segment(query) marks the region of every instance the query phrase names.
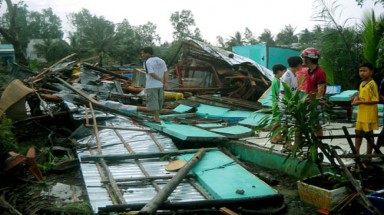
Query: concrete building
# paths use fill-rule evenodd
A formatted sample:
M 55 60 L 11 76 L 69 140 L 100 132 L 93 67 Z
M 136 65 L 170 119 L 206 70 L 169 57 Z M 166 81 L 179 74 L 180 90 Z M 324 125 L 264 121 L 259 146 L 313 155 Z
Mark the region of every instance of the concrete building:
M 14 49 L 12 44 L 0 44 L 0 56 L 1 64 L 5 66 L 6 65 L 12 64 L 15 60 L 15 58 Z

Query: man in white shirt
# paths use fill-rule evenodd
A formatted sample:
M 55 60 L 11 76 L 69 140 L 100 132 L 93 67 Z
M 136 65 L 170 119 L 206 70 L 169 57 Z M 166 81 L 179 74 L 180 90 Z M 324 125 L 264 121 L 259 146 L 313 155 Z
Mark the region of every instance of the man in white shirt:
M 167 67 L 165 63 L 161 58 L 153 56 L 153 49 L 150 47 L 146 47 L 141 50 L 141 55 L 144 60 L 143 67 L 146 73 L 146 85 L 145 89 L 147 97 L 147 109 L 153 112 L 154 119 L 156 122 L 160 122 L 160 111 L 162 108 L 164 101 L 164 89 L 168 89 L 168 72 Z

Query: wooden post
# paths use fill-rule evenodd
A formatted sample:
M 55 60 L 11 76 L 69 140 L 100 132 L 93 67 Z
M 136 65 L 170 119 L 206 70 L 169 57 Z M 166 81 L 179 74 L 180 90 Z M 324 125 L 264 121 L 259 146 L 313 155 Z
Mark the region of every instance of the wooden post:
M 141 209 L 139 214 L 154 214 L 159 206 L 169 197 L 174 190 L 189 172 L 194 166 L 196 164 L 200 161 L 205 152 L 205 148 L 201 148 L 194 156 L 194 157 L 190 159 L 186 165 L 181 169 L 178 172 L 165 186 L 160 192 L 158 192 L 156 196 Z

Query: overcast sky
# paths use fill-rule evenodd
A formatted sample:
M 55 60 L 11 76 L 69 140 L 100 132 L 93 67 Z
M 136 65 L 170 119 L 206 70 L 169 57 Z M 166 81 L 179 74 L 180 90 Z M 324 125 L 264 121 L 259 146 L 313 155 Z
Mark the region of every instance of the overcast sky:
M 244 32 L 246 26 L 253 32 L 255 36 L 259 36 L 265 29 L 269 29 L 275 35 L 289 23 L 295 28 L 297 33 L 306 28 L 311 30 L 313 26 L 320 23 L 313 21 L 313 15 L 315 12 L 313 0 L 24 0 L 30 10 L 38 11 L 45 8 L 51 7 L 53 10 L 62 20 L 65 32 L 69 30 L 68 23 L 66 16 L 72 12 L 77 12 L 84 8 L 88 9 L 91 13 L 99 16 L 103 16 L 107 19 L 115 23 L 120 23 L 123 19 L 127 19 L 131 25 L 139 25 L 147 23 L 149 21 L 157 25 L 157 32 L 163 41 L 172 41 L 172 33 L 173 29 L 170 20 L 171 13 L 185 9 L 191 10 L 196 22 L 196 27 L 200 28 L 203 38 L 216 45 L 216 37 L 220 35 L 225 39 L 234 35 L 236 31 Z M 338 0 L 337 3 L 341 5 L 342 13 L 341 22 L 347 18 L 351 18 L 350 24 L 354 24 L 359 22 L 365 13 L 373 8 L 377 14 L 381 14 L 384 10 L 381 5 L 373 6 L 373 0 L 366 0 L 365 4 L 363 8 L 357 6 L 355 0 Z

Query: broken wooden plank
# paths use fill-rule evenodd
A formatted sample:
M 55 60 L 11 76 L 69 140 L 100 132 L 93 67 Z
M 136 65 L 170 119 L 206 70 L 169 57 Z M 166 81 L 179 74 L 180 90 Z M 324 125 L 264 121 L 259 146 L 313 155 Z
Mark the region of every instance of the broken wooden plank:
M 31 79 L 30 81 L 32 81 L 36 80 L 40 78 L 44 75 L 51 69 L 56 66 L 68 59 L 76 55 L 76 53 L 73 53 L 61 59 L 43 71 Z

